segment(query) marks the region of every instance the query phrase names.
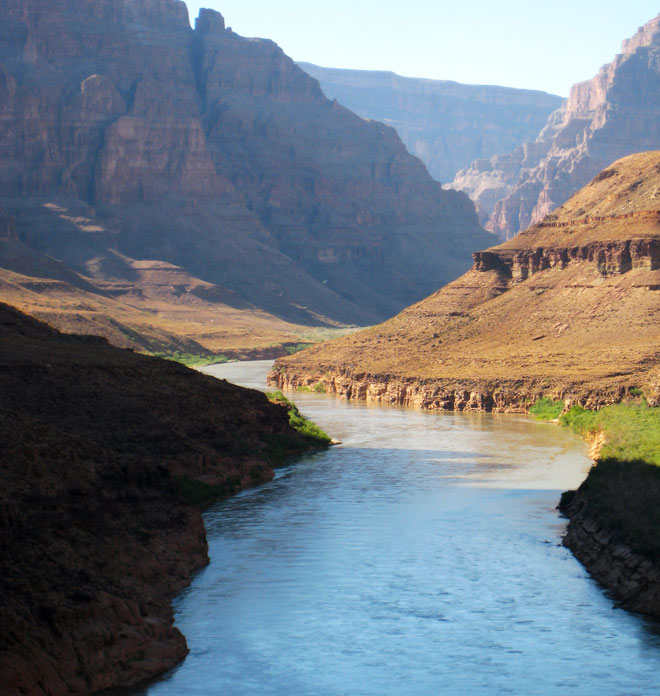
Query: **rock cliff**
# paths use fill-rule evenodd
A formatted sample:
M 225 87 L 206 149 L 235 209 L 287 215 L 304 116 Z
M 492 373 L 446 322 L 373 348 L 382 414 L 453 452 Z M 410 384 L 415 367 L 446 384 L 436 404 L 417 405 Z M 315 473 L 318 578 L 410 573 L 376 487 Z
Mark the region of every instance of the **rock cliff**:
M 0 626 L 0 690 L 4 696 L 87 694 L 114 686 L 134 684 L 169 669 L 187 654 L 186 640 L 173 625 L 170 597 L 188 583 L 192 572 L 208 562 L 205 532 L 197 502 L 212 497 L 220 497 L 269 479 L 283 451 L 308 448 L 308 441 L 290 428 L 287 410 L 269 403 L 263 394 L 208 377 L 171 362 L 143 356 L 112 347 L 101 337 L 64 335 L 4 305 L 0 305 Z
M 505 239 L 541 219 L 564 202 L 611 162 L 626 155 L 660 148 L 660 15 L 641 28 L 635 36 L 623 42 L 622 51 L 591 80 L 573 86 L 567 101 L 549 117 L 547 124 L 535 141 L 519 147 L 509 154 L 478 161 L 457 174 L 452 186 L 469 193 L 477 205 L 482 222 L 488 230 Z
M 351 398 L 410 405 L 431 409 L 522 411 L 542 395 L 594 407 L 621 400 L 633 387 L 642 388 L 652 404 L 660 403 L 660 375 L 657 346 L 657 323 L 660 310 L 660 151 L 630 156 L 614 163 L 549 217 L 505 243 L 474 255 L 474 265 L 468 273 L 381 325 L 278 361 L 270 380 L 284 387 L 322 383 L 327 391 Z
M 192 31 L 184 3 L 174 0 L 6 0 L 0 10 L 0 203 L 14 219 L 18 239 L 35 251 L 52 256 L 92 279 L 131 283 L 134 261 L 157 261 L 178 266 L 199 280 L 233 291 L 241 301 L 299 323 L 370 322 L 389 315 L 467 268 L 471 251 L 485 244 L 472 204 L 464 194 L 443 191 L 416 158 L 410 156 L 392 128 L 365 121 L 324 96 L 315 80 L 302 71 L 271 41 L 242 38 L 226 28 L 221 14 L 203 9 Z
M 435 179 L 444 183 L 451 182 L 459 170 L 466 168 L 475 160 L 489 158 L 497 154 L 509 151 L 536 137 L 551 113 L 561 105 L 562 98 L 544 92 L 485 85 L 467 85 L 449 81 L 403 77 L 391 72 L 352 70 L 326 68 L 307 63 L 297 63 L 303 70 L 318 80 L 324 93 L 364 118 L 380 121 L 394 127 L 409 151 L 421 159 Z

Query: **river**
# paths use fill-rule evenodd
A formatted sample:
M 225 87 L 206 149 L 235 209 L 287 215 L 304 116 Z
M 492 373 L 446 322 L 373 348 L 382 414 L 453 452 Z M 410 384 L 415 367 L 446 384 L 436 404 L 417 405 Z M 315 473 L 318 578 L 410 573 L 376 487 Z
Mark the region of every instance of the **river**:
M 302 456 L 278 471 L 274 481 L 216 505 L 205 513 L 212 562 L 174 602 L 177 625 L 187 637 L 191 652 L 183 664 L 152 685 L 131 693 L 151 696 L 252 695 L 256 696 L 529 695 L 631 696 L 660 693 L 660 631 L 656 623 L 618 609 L 560 542 L 565 523 L 554 510 L 562 490 L 578 486 L 589 467 L 585 443 L 562 428 L 516 415 L 432 413 L 354 403 L 323 395 L 303 393 L 293 395 L 301 410 L 342 443 L 326 451 Z M 203 371 L 252 387 L 262 387 L 269 361 L 212 366 Z

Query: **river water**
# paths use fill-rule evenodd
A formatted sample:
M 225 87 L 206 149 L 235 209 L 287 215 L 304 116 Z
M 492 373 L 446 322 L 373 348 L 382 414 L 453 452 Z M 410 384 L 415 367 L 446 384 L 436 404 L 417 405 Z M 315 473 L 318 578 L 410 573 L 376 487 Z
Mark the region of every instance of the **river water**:
M 561 491 L 579 485 L 589 467 L 585 444 L 561 428 L 513 415 L 433 413 L 352 403 L 324 395 L 294 394 L 302 411 L 344 444 L 299 458 L 281 469 L 272 482 L 216 505 L 205 513 L 212 562 L 175 601 L 176 623 L 187 637 L 191 652 L 185 662 L 156 683 L 131 693 L 150 696 L 253 695 L 293 696 L 552 695 L 565 694 L 623 696 L 660 693 L 660 632 L 658 625 L 618 609 L 560 543 L 564 523 L 555 510 Z M 262 388 L 269 361 L 212 366 L 203 371 L 249 386 Z

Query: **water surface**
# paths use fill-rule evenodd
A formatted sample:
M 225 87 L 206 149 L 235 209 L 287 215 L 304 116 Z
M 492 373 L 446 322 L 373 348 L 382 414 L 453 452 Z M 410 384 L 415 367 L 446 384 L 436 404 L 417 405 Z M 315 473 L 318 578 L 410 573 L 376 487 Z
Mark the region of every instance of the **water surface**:
M 484 414 L 441 414 L 354 404 L 320 394 L 295 394 L 302 411 L 344 443 L 327 451 L 306 455 L 279 471 L 274 481 L 216 505 L 205 514 L 212 562 L 175 601 L 176 620 L 192 650 L 186 661 L 155 684 L 133 693 L 160 696 L 218 694 L 327 696 L 562 694 L 634 696 L 659 693 L 660 640 L 655 625 L 618 609 L 560 543 L 564 523 L 555 510 L 561 490 L 578 486 L 589 466 L 584 443 L 561 428 L 535 423 L 527 417 Z M 269 362 L 208 367 L 203 371 L 260 388 Z

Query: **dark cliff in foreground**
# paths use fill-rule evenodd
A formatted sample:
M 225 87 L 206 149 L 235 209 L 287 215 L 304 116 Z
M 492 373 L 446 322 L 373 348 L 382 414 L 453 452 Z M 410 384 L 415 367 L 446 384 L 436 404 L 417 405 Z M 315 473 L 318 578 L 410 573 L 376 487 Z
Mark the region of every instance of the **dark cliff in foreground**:
M 621 52 L 591 80 L 573 86 L 567 101 L 551 115 L 537 139 L 522 146 L 510 153 L 475 162 L 456 176 L 453 186 L 470 194 L 479 209 L 480 218 L 488 230 L 505 239 L 514 236 L 518 231 L 536 223 L 563 203 L 611 162 L 627 155 L 660 148 L 660 17 L 656 17 L 623 43 Z
M 302 71 L 270 40 L 242 38 L 227 28 L 219 13 L 203 9 L 192 31 L 184 3 L 179 0 L 5 0 L 0 15 L 0 204 L 14 220 L 17 239 L 33 251 L 56 258 L 92 282 L 103 296 L 144 292 L 140 264 L 166 262 L 194 278 L 206 299 L 266 310 L 285 319 L 308 325 L 338 322 L 365 324 L 390 315 L 467 269 L 471 252 L 486 243 L 467 195 L 443 191 L 417 159 L 408 153 L 393 129 L 362 119 L 324 96 L 315 80 Z M 187 295 L 190 283 L 178 292 Z
M 317 80 L 327 97 L 338 101 L 362 117 L 382 122 L 394 127 L 409 151 L 423 161 L 434 178 L 445 184 L 453 180 L 458 171 L 469 166 L 473 160 L 486 159 L 511 150 L 536 137 L 550 114 L 562 104 L 562 98 L 545 92 L 486 85 L 469 85 L 450 81 L 405 77 L 389 72 L 327 68 L 299 62 L 300 67 Z
M 270 379 L 284 387 L 322 383 L 327 390 L 351 398 L 412 405 L 432 409 L 500 411 L 524 411 L 542 395 L 594 408 L 618 401 L 633 388 L 642 389 L 650 404 L 660 403 L 660 372 L 657 361 L 657 329 L 660 312 L 660 203 L 657 193 L 660 182 L 660 151 L 630 156 L 612 164 L 552 215 L 503 244 L 475 254 L 474 267 L 462 277 L 383 324 L 278 361 Z
M 133 684 L 163 672 L 186 655 L 185 639 L 173 625 L 169 598 L 188 583 L 192 572 L 207 562 L 207 544 L 198 501 L 221 497 L 271 478 L 272 467 L 286 452 L 310 447 L 309 441 L 291 429 L 286 409 L 269 403 L 263 393 L 243 389 L 172 363 L 114 348 L 98 337 L 64 335 L 4 305 L 0 305 L 0 690 L 3 696 L 86 694 L 117 685 Z

